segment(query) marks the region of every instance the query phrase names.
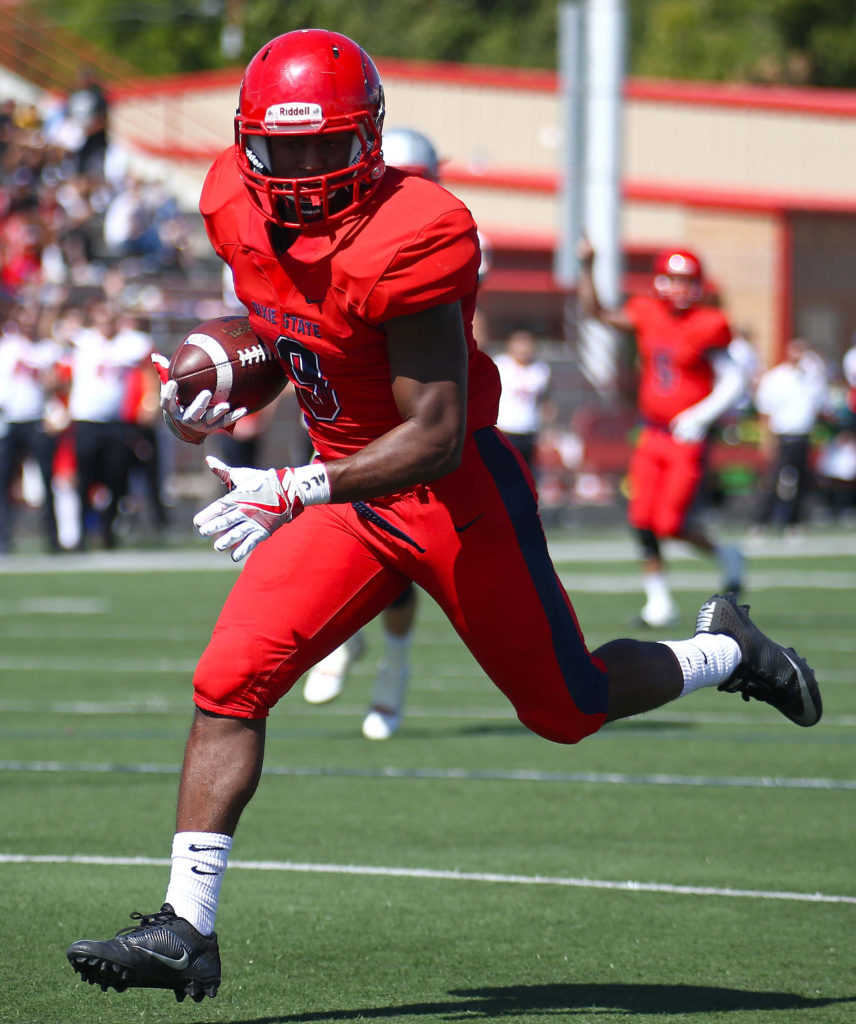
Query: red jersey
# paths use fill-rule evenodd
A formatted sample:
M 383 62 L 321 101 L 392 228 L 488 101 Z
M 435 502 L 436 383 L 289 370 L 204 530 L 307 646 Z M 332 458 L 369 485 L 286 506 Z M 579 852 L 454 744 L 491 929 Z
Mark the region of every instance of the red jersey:
M 630 298 L 623 310 L 634 326 L 640 363 L 639 410 L 645 422 L 666 427 L 675 416 L 705 398 L 712 390 L 715 377 L 707 355 L 712 351 L 726 348 L 731 341 L 731 332 L 724 314 L 716 308 L 700 305 L 678 312 L 659 299 L 646 294 Z
M 237 170 L 232 146 L 216 158 L 204 183 L 199 206 L 214 250 L 232 268 L 236 293 L 247 308 L 253 330 L 276 351 L 295 387 L 316 450 L 322 458 L 344 457 L 356 451 L 403 422 L 393 399 L 383 322 L 392 318 L 417 313 L 435 305 L 460 301 L 469 353 L 467 431 L 495 424 L 500 386 L 493 360 L 477 348 L 472 330 L 480 255 L 475 226 L 467 207 L 439 185 L 388 167 L 380 186 L 355 215 L 334 228 L 303 231 L 285 252 L 277 254 L 272 247 L 266 221 L 251 200 Z

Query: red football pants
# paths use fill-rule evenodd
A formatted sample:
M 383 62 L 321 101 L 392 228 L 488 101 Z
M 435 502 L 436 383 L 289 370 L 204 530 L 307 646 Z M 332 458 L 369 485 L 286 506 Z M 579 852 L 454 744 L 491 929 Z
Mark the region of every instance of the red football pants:
M 492 427 L 467 437 L 462 464 L 453 474 L 401 494 L 368 503 L 311 506 L 254 550 L 229 594 L 194 677 L 195 703 L 205 710 L 236 717 L 262 718 L 304 673 L 382 611 L 412 579 L 437 601 L 482 668 L 512 703 L 521 721 L 533 731 L 556 742 L 576 742 L 601 727 L 607 714 L 607 680 L 603 664 L 587 651 L 571 604 L 552 566 L 538 515 L 531 477 L 513 447 Z
M 628 512 L 629 523 L 635 528 L 651 530 L 657 537 L 674 537 L 680 535 L 703 476 L 706 445 L 704 441 L 689 444 L 676 441 L 667 430 L 645 427 L 641 432 L 630 463 L 630 502 Z

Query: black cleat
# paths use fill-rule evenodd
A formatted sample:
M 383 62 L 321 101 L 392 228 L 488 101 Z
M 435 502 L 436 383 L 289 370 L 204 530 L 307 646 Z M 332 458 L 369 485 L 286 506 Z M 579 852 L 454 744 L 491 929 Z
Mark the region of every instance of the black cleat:
M 102 992 L 113 986 L 120 993 L 130 987 L 164 988 L 173 990 L 179 1003 L 188 995 L 198 1003 L 206 996 L 215 997 L 220 983 L 220 959 L 216 933 L 204 937 L 186 920 L 177 916 L 170 904 L 164 904 L 159 912 L 149 915 L 134 912 L 129 916 L 140 923 L 116 933 L 116 938 L 107 941 L 79 940 L 69 947 L 66 954 L 72 967 L 90 984 L 100 984 Z
M 740 692 L 745 700 L 752 698 L 766 702 L 796 724 L 806 727 L 816 724 L 822 716 L 822 702 L 813 670 L 792 648 L 786 648 L 767 637 L 750 619 L 747 605 L 738 605 L 733 594 L 714 595 L 700 608 L 695 633 L 726 634 L 736 639 L 742 654 L 742 662 L 729 679 L 719 685 L 720 690 Z

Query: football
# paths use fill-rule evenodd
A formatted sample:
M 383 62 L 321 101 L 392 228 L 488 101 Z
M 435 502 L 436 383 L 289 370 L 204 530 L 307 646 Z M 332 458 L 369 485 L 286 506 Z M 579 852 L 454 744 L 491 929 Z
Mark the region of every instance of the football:
M 187 407 L 202 390 L 210 390 L 213 394 L 211 405 L 226 402 L 234 409 L 245 407 L 251 413 L 259 410 L 278 396 L 288 382 L 285 371 L 268 345 L 254 334 L 246 316 L 228 315 L 206 321 L 193 328 L 179 344 L 170 360 L 169 377 L 178 383 L 177 399 L 182 406 Z

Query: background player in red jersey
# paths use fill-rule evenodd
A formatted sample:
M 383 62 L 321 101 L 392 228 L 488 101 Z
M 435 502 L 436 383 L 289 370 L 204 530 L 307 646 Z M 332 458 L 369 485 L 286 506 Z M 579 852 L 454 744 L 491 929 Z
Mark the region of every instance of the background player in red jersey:
M 480 253 L 472 217 L 460 201 L 434 183 L 382 164 L 383 91 L 375 65 L 356 43 L 336 33 L 304 29 L 275 38 L 252 59 L 244 76 L 236 119 L 236 144 L 214 160 L 200 202 L 213 248 L 232 266 L 236 290 L 258 335 L 275 348 L 296 387 L 318 460 L 307 466 L 270 469 L 232 468 L 209 456 L 209 466 L 231 490 L 194 517 L 198 530 L 238 561 L 251 554 L 231 590 L 194 676 L 195 711 L 182 769 L 169 884 L 164 905 L 109 941 L 78 940 L 66 952 L 75 971 L 105 987 L 159 987 L 198 999 L 217 993 L 221 966 L 214 923 L 222 878 L 238 821 L 261 776 L 267 715 L 304 672 L 385 608 L 410 580 L 437 600 L 472 653 L 529 729 L 554 742 L 575 743 L 610 721 L 649 710 L 701 686 L 723 685 L 767 701 L 798 724 L 813 725 L 821 715 L 820 697 L 809 665 L 764 636 L 735 603 L 717 596 L 704 603 L 693 639 L 659 644 L 615 639 L 590 654 L 549 556 L 530 479 L 519 454 L 494 426 L 499 390 L 497 370 L 471 334 Z M 161 400 L 166 416 L 200 438 L 235 419 L 237 412 L 199 395 L 185 410 L 176 403 L 173 381 L 164 383 Z
M 579 295 L 583 315 L 635 335 L 639 366 L 638 405 L 642 425 L 630 465 L 630 498 L 628 518 L 637 535 L 643 559 L 646 602 L 639 616 L 642 624 L 657 628 L 674 624 L 679 616 L 667 580 L 661 541 L 671 538 L 688 542 L 703 554 L 715 556 L 721 566 L 723 591 L 738 593 L 742 585 L 743 557 L 738 548 L 715 542 L 691 513 L 703 477 L 709 432 L 716 420 L 737 402 L 746 383 L 743 372 L 727 352 L 732 332 L 722 311 L 702 303 L 704 284 L 700 258 L 686 250 L 665 250 L 656 257 L 651 294 L 632 296 L 620 310 L 608 310 L 601 305 L 593 280 L 594 249 L 586 237 L 579 245 L 580 266 Z

